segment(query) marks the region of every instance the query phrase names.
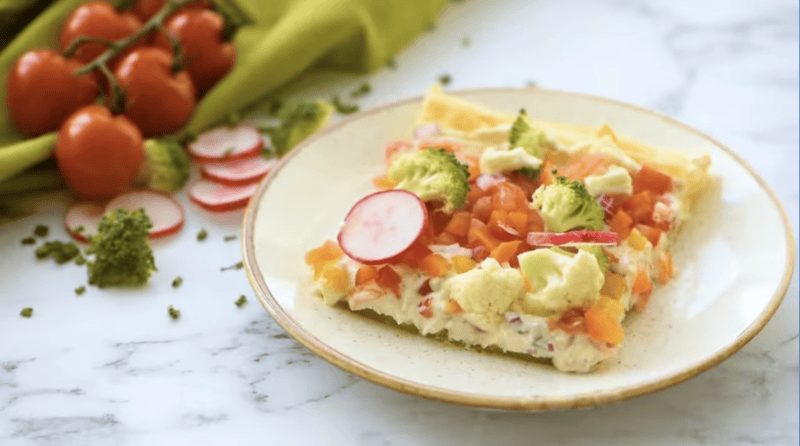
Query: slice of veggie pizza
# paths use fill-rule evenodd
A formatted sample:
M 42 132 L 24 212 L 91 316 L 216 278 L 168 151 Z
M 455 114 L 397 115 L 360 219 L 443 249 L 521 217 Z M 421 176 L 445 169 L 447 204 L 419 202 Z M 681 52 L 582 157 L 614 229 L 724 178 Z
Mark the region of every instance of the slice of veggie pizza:
M 386 149 L 386 174 L 373 179 L 378 191 L 359 200 L 348 213 L 336 242 L 330 241 L 306 253 L 319 293 L 327 304 L 345 303 L 352 311 L 369 310 L 402 325 L 414 326 L 422 335 L 434 335 L 463 344 L 549 359 L 559 371 L 589 372 L 605 359 L 614 357 L 625 335 L 621 323 L 629 310 L 644 311 L 655 287 L 668 282 L 673 274 L 670 246 L 682 224 L 688 219 L 694 196 L 705 186 L 709 157 L 690 158 L 675 152 L 653 148 L 616 133 L 606 125 L 600 129 L 539 122 L 522 111 L 516 116 L 503 115 L 443 93 L 436 86 L 427 94 L 415 138 L 390 143 Z

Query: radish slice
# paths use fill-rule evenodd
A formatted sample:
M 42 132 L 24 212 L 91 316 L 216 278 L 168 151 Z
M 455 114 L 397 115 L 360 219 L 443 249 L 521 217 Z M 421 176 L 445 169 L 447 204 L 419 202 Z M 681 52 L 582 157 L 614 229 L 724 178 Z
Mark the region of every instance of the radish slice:
M 268 174 L 280 161 L 275 158 L 268 160 L 259 155 L 255 157 L 222 164 L 210 164 L 202 167 L 202 176 L 211 181 L 231 186 L 237 186 L 256 182 Z
M 338 241 L 343 251 L 350 257 L 365 264 L 376 264 L 385 263 L 405 252 L 422 233 L 428 221 L 426 208 L 423 202 L 413 193 L 403 190 L 387 190 L 371 194 L 358 201 L 347 214 L 343 227 L 338 236 Z
M 433 138 L 441 135 L 442 133 L 438 123 L 428 123 L 417 127 L 413 133 L 415 139 Z
M 97 233 L 97 227 L 105 211 L 105 207 L 91 202 L 76 203 L 66 213 L 64 224 L 67 231 L 74 239 L 80 242 L 87 243 L 89 236 Z
M 65 219 L 65 227 L 73 238 L 81 242 L 89 242 L 88 237 L 97 233 L 97 227 L 103 216 L 118 209 L 124 209 L 131 211 L 143 208 L 153 224 L 149 234 L 150 239 L 172 234 L 180 230 L 183 226 L 185 217 L 183 207 L 170 196 L 160 192 L 145 190 L 124 193 L 116 197 L 103 206 L 90 202 L 77 203 L 68 210 Z
M 561 233 L 533 232 L 527 234 L 527 243 L 532 246 L 571 246 L 577 244 L 610 245 L 616 245 L 618 241 L 618 234 L 613 232 L 605 231 L 601 231 L 580 230 Z
M 257 128 L 248 124 L 241 124 L 235 128 L 221 127 L 200 134 L 195 141 L 187 145 L 187 149 L 190 155 L 199 161 L 227 161 L 247 158 L 256 155 L 261 151 L 263 138 Z
M 255 192 L 258 186 L 256 183 L 253 183 L 241 186 L 229 186 L 204 180 L 200 180 L 193 185 L 189 191 L 189 197 L 197 204 L 205 209 L 215 212 L 221 212 L 239 209 L 246 206 L 249 200 Z
M 148 190 L 140 190 L 124 193 L 109 201 L 106 207 L 106 213 L 111 213 L 119 209 L 124 209 L 132 211 L 142 208 L 154 224 L 149 233 L 149 238 L 156 238 L 176 233 L 183 227 L 185 218 L 183 207 L 177 201 L 167 194 Z

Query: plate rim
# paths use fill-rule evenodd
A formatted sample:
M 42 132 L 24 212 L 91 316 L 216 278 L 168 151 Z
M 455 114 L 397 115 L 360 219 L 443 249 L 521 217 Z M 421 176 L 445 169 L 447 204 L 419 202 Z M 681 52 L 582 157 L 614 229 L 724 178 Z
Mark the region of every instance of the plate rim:
M 350 357 L 329 346 L 304 328 L 282 308 L 272 295 L 262 275 L 256 273 L 258 269 L 254 246 L 254 228 L 256 211 L 263 195 L 272 181 L 295 155 L 316 141 L 356 120 L 392 108 L 424 100 L 423 95 L 398 100 L 354 114 L 320 131 L 298 144 L 265 179 L 261 181 L 247 206 L 241 223 L 243 260 L 246 274 L 258 299 L 275 321 L 294 338 L 323 359 L 347 372 L 354 374 L 371 382 L 403 393 L 458 405 L 494 409 L 524 411 L 562 410 L 605 405 L 652 393 L 683 382 L 717 365 L 738 351 L 758 334 L 770 320 L 781 304 L 791 282 L 795 264 L 794 235 L 786 210 L 771 187 L 742 156 L 707 134 L 662 113 L 626 102 L 586 93 L 536 87 L 483 87 L 448 91 L 448 95 L 461 96 L 479 93 L 527 93 L 531 92 L 576 97 L 586 100 L 608 103 L 652 116 L 709 141 L 741 165 L 767 194 L 780 214 L 786 236 L 787 252 L 784 273 L 770 300 L 758 316 L 731 344 L 696 364 L 663 378 L 642 384 L 620 387 L 606 391 L 578 394 L 562 397 L 536 397 L 488 396 L 484 394 L 456 391 L 412 381 L 383 372 Z

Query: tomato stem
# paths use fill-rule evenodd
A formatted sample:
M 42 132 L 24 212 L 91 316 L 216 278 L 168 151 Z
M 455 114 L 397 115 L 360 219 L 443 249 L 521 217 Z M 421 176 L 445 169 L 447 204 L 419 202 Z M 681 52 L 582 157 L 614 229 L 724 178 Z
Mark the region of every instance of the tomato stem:
M 67 51 L 75 47 L 74 52 L 81 43 L 92 42 L 107 44 L 109 48 L 95 59 L 75 70 L 75 76 L 82 76 L 94 70 L 99 70 L 107 77 L 112 95 L 110 108 L 113 114 L 120 114 L 124 109 L 125 100 L 124 93 L 117 80 L 113 75 L 108 67 L 108 62 L 137 41 L 155 31 L 161 29 L 166 18 L 178 9 L 199 0 L 172 0 L 165 2 L 164 6 L 154 15 L 135 33 L 123 39 L 113 42 L 97 40 L 88 36 L 82 36 L 72 41 Z M 180 56 L 176 51 L 176 57 Z M 173 64 L 173 68 L 178 65 Z
M 67 48 L 63 53 L 63 56 L 66 58 L 72 57 L 80 46 L 85 43 L 96 43 L 104 45 L 111 48 L 117 43 L 115 41 L 107 39 L 91 36 L 79 36 L 70 42 L 69 46 Z

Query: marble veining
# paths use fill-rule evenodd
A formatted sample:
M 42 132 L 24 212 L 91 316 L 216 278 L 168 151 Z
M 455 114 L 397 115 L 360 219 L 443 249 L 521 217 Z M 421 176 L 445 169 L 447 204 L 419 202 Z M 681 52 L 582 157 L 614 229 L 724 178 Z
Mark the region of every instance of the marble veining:
M 79 298 L 72 290 L 86 281 L 78 267 L 39 261 L 20 242 L 39 222 L 51 226 L 51 239 L 67 239 L 62 227 L 63 208 L 45 205 L 38 215 L 0 227 L 0 394 L 0 445 L 322 444 L 329 445 L 431 445 L 532 444 L 565 445 L 798 445 L 798 275 L 796 269 L 786 297 L 771 323 L 741 351 L 711 370 L 664 391 L 612 405 L 586 410 L 532 414 L 474 410 L 401 394 L 355 377 L 322 360 L 286 334 L 258 303 L 242 271 L 218 271 L 241 258 L 239 242 L 224 243 L 224 235 L 237 234 L 240 214 L 218 218 L 198 211 L 181 195 L 190 215 L 181 234 L 155 248 L 158 271 L 145 291 L 101 291 L 90 287 Z M 787 0 L 670 2 L 650 0 L 588 1 L 470 0 L 451 3 L 433 28 L 398 55 L 396 69 L 384 69 L 368 77 L 330 73 L 311 74 L 286 87 L 283 93 L 305 97 L 342 95 L 368 80 L 373 91 L 358 101 L 364 109 L 420 93 L 445 72 L 453 77 L 452 88 L 537 85 L 612 97 L 661 111 L 708 133 L 746 158 L 774 189 L 790 217 L 796 238 L 798 225 L 798 4 Z M 179 320 L 172 320 L 165 311 L 170 304 L 183 311 Z M 34 307 L 32 319 L 19 317 L 21 307 Z M 202 245 L 194 237 L 204 227 L 210 236 Z M 249 302 L 239 309 L 233 302 L 243 293 Z M 179 274 L 185 283 L 176 290 L 169 284 Z

